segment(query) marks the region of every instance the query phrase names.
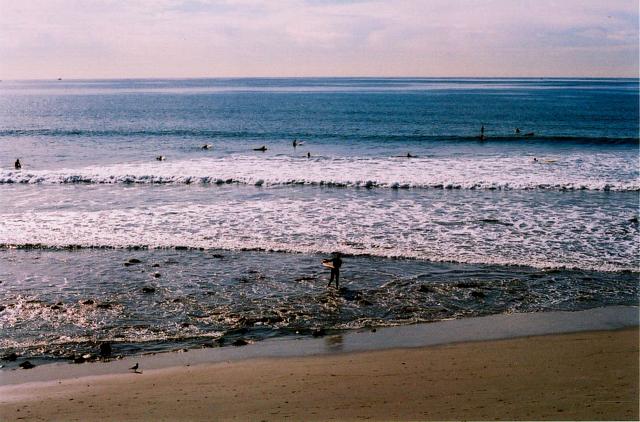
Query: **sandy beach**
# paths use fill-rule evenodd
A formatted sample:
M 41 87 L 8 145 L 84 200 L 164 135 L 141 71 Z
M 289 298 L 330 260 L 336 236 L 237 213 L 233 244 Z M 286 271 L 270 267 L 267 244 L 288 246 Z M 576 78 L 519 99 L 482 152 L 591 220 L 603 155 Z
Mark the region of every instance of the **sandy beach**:
M 119 420 L 448 420 L 468 419 L 585 420 L 638 420 L 638 327 L 630 329 L 529 337 L 504 340 L 462 343 L 438 346 L 292 358 L 254 359 L 149 370 L 139 374 L 105 375 L 0 387 L 0 417 L 3 421 L 24 420 Z

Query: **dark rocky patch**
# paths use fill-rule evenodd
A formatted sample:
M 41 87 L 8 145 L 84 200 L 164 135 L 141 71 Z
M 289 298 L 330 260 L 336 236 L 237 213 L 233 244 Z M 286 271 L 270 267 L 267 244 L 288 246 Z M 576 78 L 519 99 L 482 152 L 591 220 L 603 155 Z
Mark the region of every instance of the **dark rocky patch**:
M 471 294 L 472 297 L 477 298 L 485 298 L 486 296 L 484 292 L 480 291 L 472 291 Z
M 154 273 L 153 272 L 153 277 L 156 278 L 160 278 L 161 276 L 162 275 L 158 272 Z
M 19 364 L 19 368 L 20 367 L 23 369 L 31 369 L 35 367 L 35 365 L 31 363 L 31 362 L 27 360 Z
M 128 266 L 140 264 L 143 262 L 139 259 L 135 258 L 132 258 L 130 259 L 123 264 L 126 266 Z
M 244 346 L 248 344 L 248 342 L 241 338 L 236 340 L 232 343 L 232 345 L 237 347 L 242 346 Z
M 284 318 L 278 315 L 274 315 L 272 316 L 268 316 L 264 322 L 266 322 L 270 324 L 272 324 L 284 321 Z
M 149 294 L 152 293 L 153 293 L 157 290 L 154 287 L 146 286 L 141 289 L 143 293 Z
M 422 293 L 433 293 L 434 291 L 435 290 L 431 287 L 423 284 L 419 286 L 418 291 Z
M 156 268 L 160 267 L 160 264 L 159 263 L 155 263 L 150 267 Z
M 6 355 L 2 356 L 1 360 L 6 361 L 15 361 L 18 357 L 18 355 L 14 352 L 13 352 Z
M 248 331 L 249 330 L 245 327 L 242 327 L 240 328 L 228 330 L 224 333 L 225 336 L 238 335 L 246 334 Z
M 480 284 L 476 282 L 460 282 L 455 285 L 455 287 L 462 288 L 475 288 L 480 287 Z
M 90 299 L 86 300 L 85 300 L 81 302 L 81 304 L 86 305 L 94 305 L 94 300 Z
M 361 292 L 356 290 L 351 290 L 345 287 L 341 287 L 339 291 L 340 295 L 347 301 L 354 301 L 363 299 L 363 296 Z
M 107 302 L 103 302 L 105 303 L 100 303 L 96 305 L 97 308 L 102 309 L 110 309 L 112 308 L 112 304 Z
M 250 327 L 254 325 L 259 320 L 256 318 L 250 318 L 242 317 L 238 320 L 238 324 L 239 324 L 244 327 Z M 245 331 L 246 333 L 246 328 L 243 328 Z

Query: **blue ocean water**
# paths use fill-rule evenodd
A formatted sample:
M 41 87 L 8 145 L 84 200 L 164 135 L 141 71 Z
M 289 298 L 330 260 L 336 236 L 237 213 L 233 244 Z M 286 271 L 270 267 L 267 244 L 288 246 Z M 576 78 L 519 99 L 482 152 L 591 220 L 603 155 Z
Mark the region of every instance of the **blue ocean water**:
M 1 81 L 0 86 L 0 291 L 0 354 L 15 351 L 29 357 L 52 358 L 95 349 L 95 342 L 112 341 L 120 354 L 198 345 L 221 336 L 241 335 L 253 340 L 284 335 L 430 321 L 495 313 L 582 309 L 606 305 L 638 303 L 639 87 L 638 79 L 554 79 L 284 78 L 246 79 L 42 81 Z M 336 249 L 346 254 L 341 291 L 328 290 L 320 259 Z M 17 157 L 23 164 L 19 171 L 12 166 Z M 124 266 L 132 256 L 142 263 Z

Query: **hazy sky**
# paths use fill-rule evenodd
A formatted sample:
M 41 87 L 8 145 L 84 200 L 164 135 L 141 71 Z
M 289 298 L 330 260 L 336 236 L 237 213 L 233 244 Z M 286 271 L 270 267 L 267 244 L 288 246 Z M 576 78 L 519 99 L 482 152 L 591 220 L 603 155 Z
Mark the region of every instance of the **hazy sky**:
M 620 76 L 638 77 L 638 0 L 632 0 L 210 0 L 0 0 L 0 79 L 47 78 L 193 77 L 222 76 Z

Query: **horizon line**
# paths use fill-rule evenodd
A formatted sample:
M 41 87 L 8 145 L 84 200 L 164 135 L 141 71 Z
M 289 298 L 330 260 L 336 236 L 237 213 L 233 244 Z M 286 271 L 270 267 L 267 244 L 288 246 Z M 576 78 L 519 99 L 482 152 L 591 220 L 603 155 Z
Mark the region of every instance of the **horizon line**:
M 24 78 L 18 79 L 10 78 L 4 79 L 0 78 L 0 82 L 58 81 L 62 82 L 67 81 L 116 80 L 180 80 L 233 79 L 480 79 L 556 79 L 560 80 L 565 79 L 621 79 L 640 80 L 640 76 L 459 76 L 394 76 L 368 75 L 334 76 L 326 75 L 322 76 L 316 75 L 314 76 L 137 76 L 115 77 L 73 77 L 65 78 L 61 76 L 49 78 Z

